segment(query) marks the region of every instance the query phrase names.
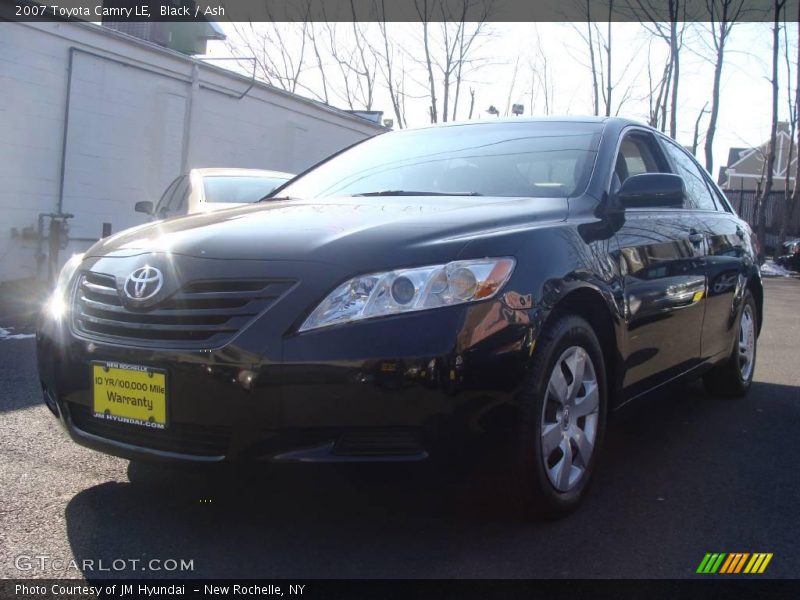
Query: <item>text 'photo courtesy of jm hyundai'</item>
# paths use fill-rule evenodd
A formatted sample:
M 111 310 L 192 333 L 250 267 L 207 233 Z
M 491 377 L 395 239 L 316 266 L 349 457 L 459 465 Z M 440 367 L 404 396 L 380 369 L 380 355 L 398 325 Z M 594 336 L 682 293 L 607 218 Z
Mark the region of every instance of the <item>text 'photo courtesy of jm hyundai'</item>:
M 654 129 L 619 118 L 589 118 L 492 120 L 386 133 L 356 144 L 300 175 L 260 202 L 225 210 L 158 221 L 109 236 L 66 264 L 40 322 L 37 338 L 40 378 L 46 402 L 76 443 L 129 459 L 207 462 L 258 460 L 285 461 L 416 461 L 442 455 L 455 444 L 490 436 L 509 446 L 495 466 L 508 482 L 510 502 L 530 514 L 565 514 L 580 504 L 595 470 L 609 412 L 672 381 L 701 376 L 709 393 L 739 397 L 747 392 L 753 376 L 763 297 L 752 232 L 708 175 L 684 149 Z

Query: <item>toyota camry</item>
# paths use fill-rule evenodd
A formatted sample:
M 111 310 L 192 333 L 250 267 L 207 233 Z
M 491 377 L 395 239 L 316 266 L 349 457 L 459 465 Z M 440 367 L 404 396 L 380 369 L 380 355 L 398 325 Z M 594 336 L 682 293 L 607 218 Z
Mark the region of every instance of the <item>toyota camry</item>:
M 731 397 L 745 395 L 752 381 L 764 300 L 752 234 L 708 175 L 688 152 L 658 131 L 620 118 L 517 119 L 391 131 L 350 147 L 305 172 L 262 202 L 232 209 L 159 221 L 118 233 L 68 261 L 42 316 L 37 338 L 40 377 L 45 401 L 75 442 L 103 452 L 134 459 L 210 462 L 241 460 L 304 461 L 416 461 L 440 455 L 457 443 L 494 433 L 510 447 L 496 467 L 508 475 L 515 504 L 557 514 L 574 509 L 585 494 L 600 452 L 609 412 L 675 381 L 701 376 L 709 393 Z

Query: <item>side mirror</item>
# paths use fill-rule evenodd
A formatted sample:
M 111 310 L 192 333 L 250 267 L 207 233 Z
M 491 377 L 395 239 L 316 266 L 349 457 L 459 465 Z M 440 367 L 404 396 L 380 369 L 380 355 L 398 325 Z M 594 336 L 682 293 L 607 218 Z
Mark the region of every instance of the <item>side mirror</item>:
M 143 213 L 148 215 L 152 215 L 154 209 L 153 202 L 149 201 L 140 201 L 135 203 L 135 212 Z
M 674 174 L 660 173 L 647 173 L 628 177 L 622 184 L 616 195 L 616 203 L 619 208 L 683 208 L 686 193 L 683 177 Z

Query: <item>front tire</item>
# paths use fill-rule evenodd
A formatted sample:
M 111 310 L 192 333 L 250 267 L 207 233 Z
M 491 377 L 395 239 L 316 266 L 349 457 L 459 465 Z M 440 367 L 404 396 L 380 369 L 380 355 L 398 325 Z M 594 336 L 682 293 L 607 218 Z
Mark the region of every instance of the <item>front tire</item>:
M 749 289 L 745 291 L 742 310 L 738 320 L 737 335 L 731 355 L 725 363 L 714 368 L 705 375 L 703 379 L 705 388 L 708 393 L 716 396 L 739 397 L 744 396 L 748 391 L 752 383 L 756 360 L 757 351 L 758 313 L 754 297 Z
M 585 495 L 593 473 L 605 430 L 607 391 L 604 360 L 600 344 L 590 325 L 578 316 L 564 315 L 549 326 L 537 341 L 527 387 L 521 397 L 520 415 L 516 430 L 511 488 L 513 502 L 521 513 L 552 518 L 565 515 L 575 510 Z

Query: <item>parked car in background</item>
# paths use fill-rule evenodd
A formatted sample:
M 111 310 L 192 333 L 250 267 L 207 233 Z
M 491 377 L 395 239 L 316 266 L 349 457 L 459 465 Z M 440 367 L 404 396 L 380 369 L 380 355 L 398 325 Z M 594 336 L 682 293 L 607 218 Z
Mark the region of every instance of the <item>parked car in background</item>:
M 135 207 L 136 211 L 151 215 L 157 220 L 175 216 L 218 210 L 255 202 L 269 194 L 295 176 L 289 173 L 267 170 L 231 168 L 204 168 L 193 169 L 186 174 L 178 177 L 167 187 L 157 204 L 147 201 L 138 202 Z
M 779 255 L 775 261 L 779 266 L 795 271 L 800 271 L 800 239 L 794 239 L 786 242 L 781 246 Z

